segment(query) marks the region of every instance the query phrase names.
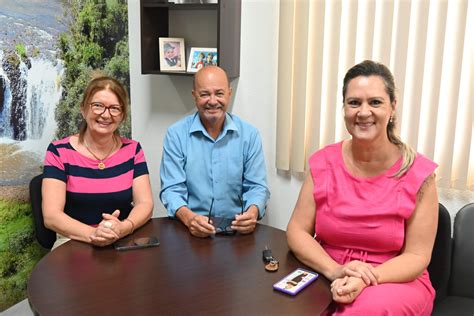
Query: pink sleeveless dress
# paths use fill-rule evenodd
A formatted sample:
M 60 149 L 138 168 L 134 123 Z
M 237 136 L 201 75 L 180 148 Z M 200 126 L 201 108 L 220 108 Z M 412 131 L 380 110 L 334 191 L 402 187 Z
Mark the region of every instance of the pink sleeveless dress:
M 419 153 L 412 166 L 407 173 L 400 178 L 389 177 L 400 168 L 401 158 L 389 170 L 378 176 L 366 178 L 355 177 L 348 172 L 342 157 L 342 142 L 326 147 L 310 156 L 309 163 L 314 185 L 313 193 L 317 209 L 315 226 L 316 238 L 331 257 L 341 265 L 352 260 L 358 260 L 378 265 L 398 255 L 404 243 L 405 233 L 405 222 L 412 214 L 415 208 L 417 192 L 424 181 L 436 169 L 437 165 Z M 352 304 L 337 304 L 332 315 L 431 315 L 435 293 L 426 270 L 416 280 L 405 283 L 386 283 L 365 288 Z

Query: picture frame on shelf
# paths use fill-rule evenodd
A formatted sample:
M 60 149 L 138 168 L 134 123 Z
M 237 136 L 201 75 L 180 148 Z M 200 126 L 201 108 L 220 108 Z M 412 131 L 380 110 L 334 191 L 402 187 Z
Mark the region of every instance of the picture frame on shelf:
M 185 45 L 184 38 L 177 38 L 159 37 L 159 46 L 160 68 L 161 72 L 186 72 L 185 57 Z
M 210 48 L 192 47 L 190 51 L 188 61 L 187 72 L 191 73 L 195 73 L 200 69 L 205 66 L 212 65 L 218 65 L 218 57 L 217 48 Z

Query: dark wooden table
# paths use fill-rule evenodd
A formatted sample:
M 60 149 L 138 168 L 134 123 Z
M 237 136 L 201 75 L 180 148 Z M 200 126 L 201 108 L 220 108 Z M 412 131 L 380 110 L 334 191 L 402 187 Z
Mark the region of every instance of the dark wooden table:
M 203 239 L 191 236 L 185 226 L 177 221 L 166 218 L 155 218 L 134 233 L 134 237 L 156 235 L 162 244 L 158 247 L 120 252 L 111 247 L 101 248 L 74 241 L 64 244 L 44 257 L 33 270 L 28 283 L 28 299 L 33 310 L 41 315 L 255 315 L 317 315 L 327 307 L 331 300 L 328 281 L 322 276 L 296 296 L 289 296 L 272 289 L 272 285 L 298 267 L 305 267 L 289 252 L 284 231 L 264 225 L 257 225 L 256 231 L 249 235 L 221 236 Z M 261 252 L 267 244 L 281 264 L 277 272 L 265 272 Z

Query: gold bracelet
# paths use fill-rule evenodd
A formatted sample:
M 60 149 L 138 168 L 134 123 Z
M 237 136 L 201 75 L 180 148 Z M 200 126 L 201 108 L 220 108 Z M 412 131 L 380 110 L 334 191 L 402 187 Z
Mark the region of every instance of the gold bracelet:
M 126 221 L 127 221 L 131 223 L 132 227 L 131 232 L 128 234 L 132 234 L 133 233 L 135 229 L 135 225 L 133 221 L 131 219 L 127 218 L 123 220 Z

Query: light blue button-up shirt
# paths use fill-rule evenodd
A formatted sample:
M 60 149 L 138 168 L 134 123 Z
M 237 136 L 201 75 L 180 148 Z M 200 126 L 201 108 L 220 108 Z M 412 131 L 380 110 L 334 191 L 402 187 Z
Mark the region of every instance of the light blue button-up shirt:
M 164 142 L 162 159 L 160 171 L 161 183 L 160 198 L 167 210 L 170 217 L 174 217 L 177 210 L 182 206 L 186 206 L 196 213 L 207 216 L 213 199 L 212 216 L 234 218 L 242 209 L 241 198 L 245 210 L 253 204 L 257 206 L 259 211 L 259 218 L 264 217 L 266 204 L 270 194 L 266 182 L 266 169 L 260 136 L 257 129 L 236 116 L 227 113 L 222 131 L 215 140 L 209 135 L 202 124 L 197 112 L 188 116 L 169 127 Z

